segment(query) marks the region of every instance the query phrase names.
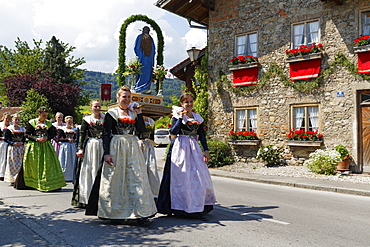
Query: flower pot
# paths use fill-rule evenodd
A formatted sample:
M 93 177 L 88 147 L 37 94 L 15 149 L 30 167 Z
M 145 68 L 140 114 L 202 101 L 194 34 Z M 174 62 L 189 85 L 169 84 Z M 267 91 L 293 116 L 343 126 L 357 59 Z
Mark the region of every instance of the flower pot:
M 336 170 L 339 171 L 349 171 L 350 162 L 347 158 L 346 160 L 342 160 L 342 161 L 338 163 L 337 168 Z
M 234 145 L 239 146 L 239 145 L 252 146 L 256 146 L 260 144 L 260 140 L 228 140 L 228 142 L 230 145 Z
M 288 146 L 292 146 L 305 147 L 320 147 L 322 143 L 322 141 L 304 141 L 292 140 L 288 140 Z

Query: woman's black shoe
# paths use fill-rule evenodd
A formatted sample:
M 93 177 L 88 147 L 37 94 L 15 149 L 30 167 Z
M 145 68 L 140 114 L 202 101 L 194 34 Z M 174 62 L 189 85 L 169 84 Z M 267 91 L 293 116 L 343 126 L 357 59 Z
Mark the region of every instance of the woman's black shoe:
M 139 218 L 141 219 L 137 219 L 137 224 L 140 226 L 144 226 L 148 225 L 153 222 L 151 219 L 145 218 Z

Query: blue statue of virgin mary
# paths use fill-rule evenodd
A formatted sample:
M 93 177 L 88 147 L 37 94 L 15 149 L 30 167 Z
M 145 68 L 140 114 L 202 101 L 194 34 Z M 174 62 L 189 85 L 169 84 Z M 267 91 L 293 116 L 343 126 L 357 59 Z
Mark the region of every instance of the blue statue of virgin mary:
M 154 66 L 155 48 L 154 42 L 152 38 L 149 34 L 150 28 L 147 26 L 145 26 L 142 31 L 142 34 L 138 35 L 136 39 L 135 44 L 134 50 L 137 57 L 139 61 L 142 65 L 141 72 L 142 74 L 137 75 L 137 78 L 134 90 L 137 93 L 151 94 L 150 86 L 151 87 L 153 68 Z

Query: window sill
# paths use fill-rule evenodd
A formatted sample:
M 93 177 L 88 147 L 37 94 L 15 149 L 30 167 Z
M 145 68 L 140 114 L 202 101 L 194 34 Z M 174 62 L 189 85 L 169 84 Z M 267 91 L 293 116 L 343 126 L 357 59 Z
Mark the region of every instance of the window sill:
M 303 56 L 291 57 L 287 57 L 286 60 L 289 64 L 290 63 L 303 61 L 317 59 L 321 59 L 322 57 L 322 53 L 313 53 L 315 54 L 310 54 Z
M 324 141 L 300 141 L 292 140 L 288 140 L 288 146 L 306 147 L 320 147 L 323 142 Z
M 228 142 L 230 145 L 234 145 L 239 146 L 239 145 L 252 146 L 256 146 L 260 144 L 260 140 L 228 140 Z
M 257 62 L 252 62 L 254 63 L 249 63 L 234 65 L 229 65 L 229 69 L 230 71 L 239 70 L 245 69 L 258 67 L 259 63 Z
M 370 45 L 367 45 L 363 46 L 358 46 L 354 47 L 354 53 L 359 53 L 366 52 L 370 51 Z

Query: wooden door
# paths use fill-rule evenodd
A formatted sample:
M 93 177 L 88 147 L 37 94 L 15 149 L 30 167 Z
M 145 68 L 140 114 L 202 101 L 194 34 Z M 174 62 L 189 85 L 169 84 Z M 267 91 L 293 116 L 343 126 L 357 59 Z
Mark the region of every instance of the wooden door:
M 362 106 L 361 109 L 362 115 L 361 113 L 362 123 L 361 137 L 362 141 L 362 155 L 363 165 L 366 166 L 370 166 L 370 106 Z

